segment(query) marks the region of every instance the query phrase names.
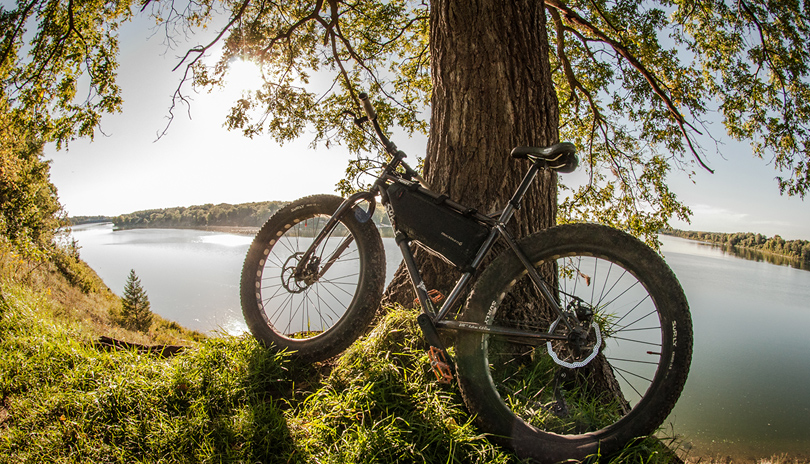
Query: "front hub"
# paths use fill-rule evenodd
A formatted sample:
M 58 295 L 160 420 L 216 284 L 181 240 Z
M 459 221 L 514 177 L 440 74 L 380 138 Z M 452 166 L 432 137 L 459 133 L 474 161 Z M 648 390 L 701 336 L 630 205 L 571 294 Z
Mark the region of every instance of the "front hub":
M 287 291 L 291 293 L 300 293 L 318 281 L 320 260 L 318 257 L 311 257 L 307 263 L 300 265 L 304 253 L 299 252 L 292 255 L 288 258 L 282 267 L 281 274 L 282 284 Z

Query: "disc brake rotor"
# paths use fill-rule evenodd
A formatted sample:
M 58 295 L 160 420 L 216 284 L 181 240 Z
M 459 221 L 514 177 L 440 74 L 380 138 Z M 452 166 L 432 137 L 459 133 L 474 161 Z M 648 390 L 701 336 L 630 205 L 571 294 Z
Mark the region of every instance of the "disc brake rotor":
M 283 265 L 281 272 L 281 279 L 283 287 L 290 293 L 301 293 L 311 285 L 317 281 L 318 275 L 319 260 L 313 257 L 300 273 L 295 272 L 304 253 L 299 252 L 290 256 Z
M 584 367 L 589 363 L 598 355 L 602 342 L 601 332 L 597 323 L 595 321 L 590 324 L 590 329 L 587 334 L 587 338 L 586 343 L 589 347 L 590 354 L 583 356 L 584 347 L 580 344 L 575 349 L 571 346 L 580 342 L 571 340 L 559 342 L 547 342 L 547 350 L 554 362 L 561 366 L 571 369 Z M 561 321 L 561 317 L 553 322 L 549 328 L 549 333 L 553 333 L 556 328 Z M 557 350 L 555 351 L 554 345 L 557 345 Z

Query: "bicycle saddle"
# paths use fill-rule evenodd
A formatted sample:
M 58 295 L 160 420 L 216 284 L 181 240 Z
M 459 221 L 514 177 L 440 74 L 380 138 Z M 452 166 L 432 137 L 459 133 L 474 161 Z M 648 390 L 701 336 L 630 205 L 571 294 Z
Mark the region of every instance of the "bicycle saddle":
M 578 158 L 576 155 L 576 148 L 574 144 L 569 142 L 561 142 L 548 147 L 516 147 L 511 151 L 511 156 L 516 159 L 528 159 L 535 163 L 537 163 L 561 173 L 569 173 L 575 170 L 578 165 Z

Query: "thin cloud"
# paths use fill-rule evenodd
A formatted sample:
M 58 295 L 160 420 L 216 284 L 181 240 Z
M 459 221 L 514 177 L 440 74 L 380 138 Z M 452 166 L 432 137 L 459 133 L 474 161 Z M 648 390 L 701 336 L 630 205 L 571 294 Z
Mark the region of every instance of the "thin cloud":
M 712 206 L 712 205 L 699 204 L 691 207 L 693 214 L 693 221 L 700 219 L 705 219 L 715 221 L 744 222 L 750 215 L 749 214 L 736 212 L 725 208 Z

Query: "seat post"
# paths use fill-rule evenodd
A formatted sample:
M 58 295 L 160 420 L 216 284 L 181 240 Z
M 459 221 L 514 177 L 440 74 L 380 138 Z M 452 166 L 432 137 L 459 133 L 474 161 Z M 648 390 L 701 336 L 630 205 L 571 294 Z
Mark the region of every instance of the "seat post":
M 520 209 L 522 200 L 528 189 L 535 178 L 540 168 L 539 164 L 535 162 L 531 166 L 525 175 L 518 187 L 501 214 L 499 221 L 502 225 L 508 223 L 512 216 L 515 210 Z
M 540 168 L 537 162 L 531 164 L 531 166 L 513 195 L 509 202 L 514 208 L 519 209 L 523 197 L 534 180 Z

